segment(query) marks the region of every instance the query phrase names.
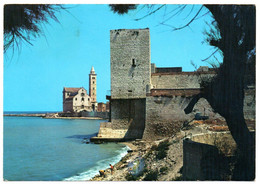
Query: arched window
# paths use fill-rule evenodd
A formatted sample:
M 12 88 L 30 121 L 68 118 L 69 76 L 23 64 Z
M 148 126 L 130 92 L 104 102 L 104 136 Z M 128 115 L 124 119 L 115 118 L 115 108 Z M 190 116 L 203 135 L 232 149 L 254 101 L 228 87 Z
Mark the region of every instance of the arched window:
M 81 101 L 84 101 L 84 98 L 82 98 Z

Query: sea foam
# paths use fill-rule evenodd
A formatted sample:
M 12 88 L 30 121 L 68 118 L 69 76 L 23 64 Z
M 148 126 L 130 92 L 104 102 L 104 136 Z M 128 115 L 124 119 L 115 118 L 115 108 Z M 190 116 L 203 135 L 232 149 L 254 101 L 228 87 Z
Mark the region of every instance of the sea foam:
M 74 176 L 69 177 L 64 179 L 64 181 L 82 181 L 89 180 L 95 176 L 95 175 L 99 174 L 99 170 L 103 170 L 108 168 L 109 166 L 109 164 L 115 165 L 117 163 L 127 154 L 127 152 L 130 148 L 127 146 L 117 151 L 118 153 L 118 155 L 111 158 L 109 158 L 102 160 L 98 161 L 95 165 L 86 171 L 78 174 Z

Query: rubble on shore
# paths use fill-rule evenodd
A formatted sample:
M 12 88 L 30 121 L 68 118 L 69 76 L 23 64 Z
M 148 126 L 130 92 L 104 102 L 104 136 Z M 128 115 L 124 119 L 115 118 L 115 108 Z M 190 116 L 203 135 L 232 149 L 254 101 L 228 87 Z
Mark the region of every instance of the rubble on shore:
M 124 157 L 114 166 L 114 171 L 112 176 L 110 168 L 105 169 L 105 176 L 96 175 L 89 181 L 178 181 L 182 180 L 183 154 L 183 141 L 187 136 L 193 135 L 212 132 L 227 131 L 227 127 L 226 122 L 222 121 L 211 120 L 201 121 L 195 121 L 195 120 L 190 123 L 184 127 L 177 133 L 171 137 L 166 138 L 161 140 L 153 141 L 137 140 L 123 143 L 128 146 L 132 150 Z M 144 167 L 137 172 L 136 171 L 140 164 L 140 161 L 144 161 L 143 162 Z M 250 129 L 255 127 L 248 126 Z M 134 165 L 135 173 L 133 170 L 133 164 Z

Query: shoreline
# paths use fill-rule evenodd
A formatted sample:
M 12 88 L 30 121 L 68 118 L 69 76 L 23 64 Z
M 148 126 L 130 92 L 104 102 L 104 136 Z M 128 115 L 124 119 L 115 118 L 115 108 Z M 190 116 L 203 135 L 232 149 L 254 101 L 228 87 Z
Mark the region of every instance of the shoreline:
M 53 116 L 49 116 L 46 114 L 42 113 L 39 113 L 35 114 L 3 114 L 3 116 L 12 117 L 41 117 L 47 119 L 78 119 L 93 120 L 106 120 L 106 119 L 98 117 L 65 117 Z
M 127 150 L 131 150 L 131 152 L 127 152 L 125 156 L 121 157 L 121 158 L 118 162 L 113 165 L 114 167 L 114 172 L 113 176 L 111 173 L 111 169 L 109 168 L 103 169 L 105 172 L 106 177 L 101 177 L 100 174 L 98 174 L 92 177 L 91 179 L 85 181 L 114 181 L 116 180 L 112 180 L 115 176 L 122 175 L 122 165 L 123 167 L 127 166 L 125 164 L 128 160 L 132 160 L 136 157 L 137 153 L 137 148 L 133 143 L 136 141 L 130 141 L 128 142 L 120 142 L 120 144 L 123 144 L 130 149 Z M 135 153 L 134 155 L 132 154 Z M 117 179 L 116 181 L 118 181 Z

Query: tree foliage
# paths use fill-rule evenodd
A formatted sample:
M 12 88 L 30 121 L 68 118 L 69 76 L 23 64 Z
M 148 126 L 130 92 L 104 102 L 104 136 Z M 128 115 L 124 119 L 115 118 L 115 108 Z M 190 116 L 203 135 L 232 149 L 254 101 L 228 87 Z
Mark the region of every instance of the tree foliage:
M 111 9 L 114 13 L 118 13 L 120 15 L 124 15 L 122 14 L 128 13 L 129 9 L 130 10 L 136 9 L 137 5 L 133 4 L 122 4 L 120 5 L 116 4 L 112 4 L 110 5 L 109 5 Z
M 5 53 L 10 47 L 18 46 L 19 48 L 20 42 L 24 41 L 30 44 L 32 39 L 38 36 L 41 32 L 40 23 L 49 23 L 49 18 L 53 19 L 58 22 L 58 20 L 54 13 L 64 8 L 60 5 L 30 5 L 32 4 L 24 5 L 13 4 L 9 4 L 4 6 L 4 49 Z

